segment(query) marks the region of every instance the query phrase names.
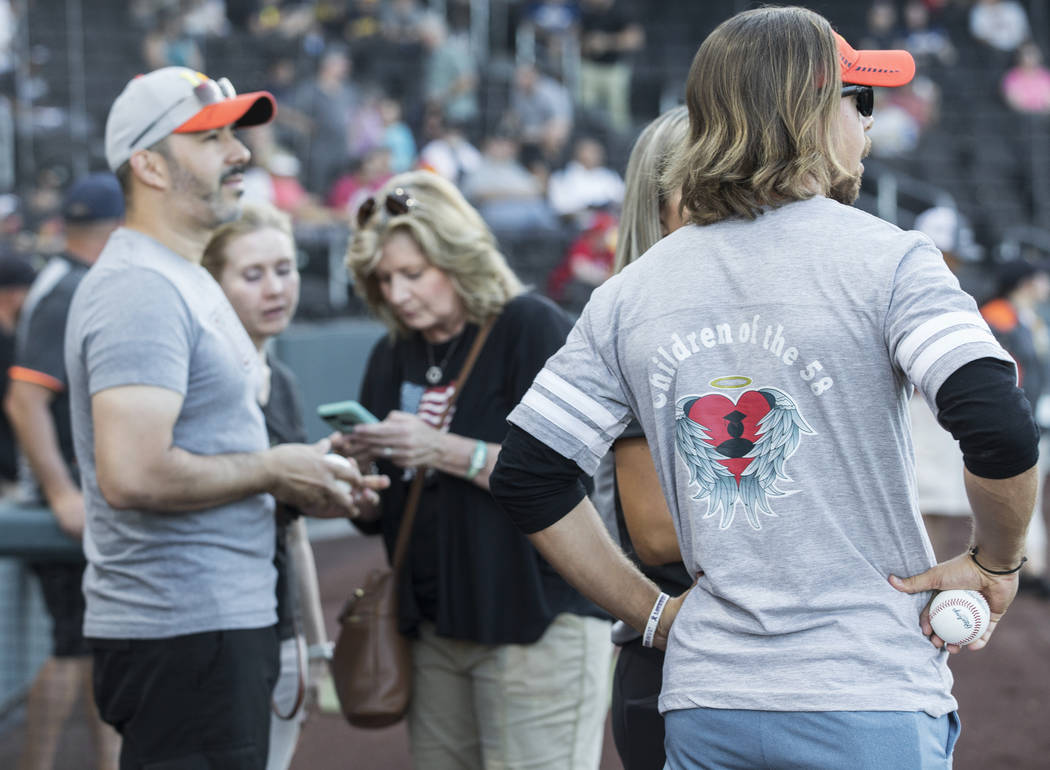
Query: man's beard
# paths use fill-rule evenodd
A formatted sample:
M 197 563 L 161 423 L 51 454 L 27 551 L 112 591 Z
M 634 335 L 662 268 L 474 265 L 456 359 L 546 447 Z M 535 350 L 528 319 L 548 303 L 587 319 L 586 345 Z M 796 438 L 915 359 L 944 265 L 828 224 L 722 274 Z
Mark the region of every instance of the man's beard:
M 852 205 L 858 197 L 861 187 L 863 172 L 863 168 L 859 167 L 854 173 L 834 183 L 829 191 L 829 197 L 836 201 L 846 205 Z M 861 157 L 862 160 L 870 154 L 872 144 L 870 138 L 865 136 L 865 147 Z
M 172 191 L 185 194 L 204 204 L 207 214 L 201 225 L 210 230 L 236 219 L 240 212 L 239 200 L 242 195 L 238 194 L 236 200 L 228 201 L 224 199 L 223 185 L 230 176 L 244 173 L 246 167 L 240 166 L 229 169 L 221 176 L 216 187 L 212 187 L 200 178 L 187 171 L 176 160 L 170 163 L 172 174 Z

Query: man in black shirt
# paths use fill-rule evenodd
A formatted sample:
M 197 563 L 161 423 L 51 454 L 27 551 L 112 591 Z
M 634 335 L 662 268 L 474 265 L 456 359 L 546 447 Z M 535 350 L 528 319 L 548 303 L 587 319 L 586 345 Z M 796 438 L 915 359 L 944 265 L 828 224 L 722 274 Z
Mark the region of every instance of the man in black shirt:
M 14 332 L 18 317 L 30 287 L 35 277 L 35 270 L 27 260 L 5 248 L 0 257 L 0 371 L 3 375 L 0 379 L 0 400 L 8 389 L 7 370 L 12 361 L 14 353 Z M 12 486 L 17 474 L 17 455 L 14 437 L 9 423 L 4 415 L 0 414 L 0 484 Z
M 14 360 L 9 372 L 10 385 L 3 404 L 28 466 L 20 471 L 28 500 L 49 506 L 63 531 L 79 541 L 83 534 L 85 512 L 74 455 L 64 354 L 65 324 L 74 291 L 124 216 L 124 203 L 119 184 L 113 175 L 99 172 L 74 183 L 66 195 L 62 209 L 67 244 L 63 253 L 52 258 L 32 286 L 19 322 Z M 80 583 L 87 562 L 80 560 L 31 564 L 40 582 L 52 625 L 53 653 L 40 670 L 29 693 L 24 762 L 29 767 L 37 767 L 55 748 L 65 720 L 80 693 L 91 683 L 91 656 L 82 634 L 84 601 Z M 98 767 L 115 769 L 120 740 L 114 731 L 99 720 L 92 699 L 87 699 L 97 740 Z

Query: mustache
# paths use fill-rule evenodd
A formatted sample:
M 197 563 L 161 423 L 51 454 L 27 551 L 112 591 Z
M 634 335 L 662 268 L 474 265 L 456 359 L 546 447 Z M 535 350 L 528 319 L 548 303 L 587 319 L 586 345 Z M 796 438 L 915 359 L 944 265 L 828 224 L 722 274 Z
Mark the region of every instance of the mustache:
M 221 176 L 220 181 L 222 184 L 231 177 L 244 174 L 249 168 L 247 164 L 239 164 L 231 168 Z

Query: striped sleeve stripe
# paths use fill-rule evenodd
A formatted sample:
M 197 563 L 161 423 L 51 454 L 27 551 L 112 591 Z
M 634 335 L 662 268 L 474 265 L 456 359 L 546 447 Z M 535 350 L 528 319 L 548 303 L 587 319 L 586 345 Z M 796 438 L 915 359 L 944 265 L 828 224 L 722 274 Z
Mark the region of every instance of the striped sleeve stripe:
M 603 442 L 601 435 L 591 427 L 556 404 L 532 387 L 523 398 L 521 403 L 529 407 L 546 420 L 569 435 L 583 442 L 594 451 L 594 448 L 600 446 Z
M 921 384 L 931 368 L 944 356 L 963 345 L 974 343 L 982 343 L 989 344 L 999 347 L 998 343 L 990 332 L 986 329 L 966 328 L 947 334 L 928 346 L 916 359 L 912 365 L 907 369 L 910 380 L 914 383 Z
M 940 315 L 926 321 L 908 334 L 898 347 L 897 354 L 897 361 L 901 368 L 907 370 L 912 359 L 917 351 L 934 337 L 944 331 L 954 326 L 962 326 L 979 327 L 990 334 L 987 324 L 980 315 L 971 311 L 957 311 Z
M 65 389 L 64 383 L 60 380 L 50 375 L 24 367 L 18 366 L 11 366 L 8 371 L 8 375 L 11 380 L 32 383 L 46 388 L 57 393 L 62 393 Z
M 592 398 L 553 372 L 545 368 L 540 371 L 534 382 L 540 385 L 552 394 L 587 417 L 599 430 L 607 432 L 620 421 L 603 406 Z

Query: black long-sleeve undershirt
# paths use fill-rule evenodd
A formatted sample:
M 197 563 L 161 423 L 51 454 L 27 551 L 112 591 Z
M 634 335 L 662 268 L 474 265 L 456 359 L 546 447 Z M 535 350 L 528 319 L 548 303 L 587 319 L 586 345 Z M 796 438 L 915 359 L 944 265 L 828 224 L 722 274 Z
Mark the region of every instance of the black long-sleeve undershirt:
M 1031 407 L 1023 393 L 1017 386 L 1013 366 L 998 359 L 984 358 L 966 364 L 947 378 L 936 395 L 939 422 L 959 442 L 966 468 L 976 476 L 993 479 L 1009 478 L 1031 468 L 1038 460 L 1038 430 L 1033 420 Z M 575 462 L 563 456 L 517 426 L 512 425 L 502 445 L 498 462 L 490 478 L 490 490 L 522 531 L 528 534 L 541 530 L 556 522 L 576 506 L 587 493 L 587 479 Z

